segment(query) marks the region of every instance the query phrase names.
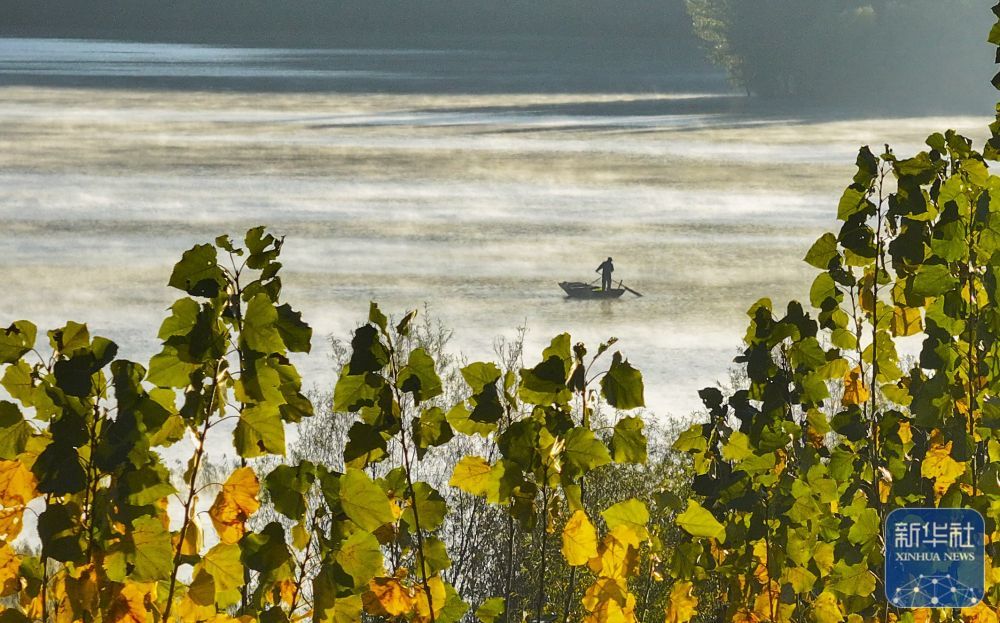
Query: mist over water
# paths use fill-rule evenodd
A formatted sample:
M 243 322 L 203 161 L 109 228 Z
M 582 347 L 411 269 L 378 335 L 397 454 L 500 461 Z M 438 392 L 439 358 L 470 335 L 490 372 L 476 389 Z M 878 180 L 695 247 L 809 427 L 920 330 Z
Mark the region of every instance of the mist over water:
M 121 343 L 120 356 L 142 362 L 159 349 L 155 334 L 166 308 L 180 294 L 165 287 L 172 265 L 188 246 L 263 223 L 287 237 L 283 255 L 285 297 L 315 329 L 314 354 L 298 361 L 307 384 L 329 389 L 334 379 L 326 336 L 346 337 L 365 317 L 369 299 L 396 313 L 428 304 L 432 315 L 455 331 L 454 346 L 472 359 L 489 357 L 493 339 L 527 325 L 529 364 L 553 335 L 564 330 L 594 345 L 610 336 L 645 375 L 648 405 L 658 416 L 683 416 L 699 406 L 697 390 L 724 378 L 746 326 L 745 309 L 764 295 L 781 307 L 788 298 L 805 298 L 815 272 L 800 260 L 816 236 L 836 228 L 836 201 L 851 177 L 857 146 L 891 144 L 900 155 L 919 150 L 927 134 L 950 127 L 981 138 L 987 117 L 913 116 L 888 120 L 862 114 L 748 105 L 714 74 L 685 71 L 660 58 L 623 51 L 616 65 L 493 50 L 288 50 L 0 38 L 0 238 L 7 284 L 0 302 L 0 324 L 27 317 L 47 329 L 72 318 Z M 615 259 L 615 277 L 646 295 L 608 302 L 566 301 L 557 281 L 590 281 L 599 262 L 609 255 Z

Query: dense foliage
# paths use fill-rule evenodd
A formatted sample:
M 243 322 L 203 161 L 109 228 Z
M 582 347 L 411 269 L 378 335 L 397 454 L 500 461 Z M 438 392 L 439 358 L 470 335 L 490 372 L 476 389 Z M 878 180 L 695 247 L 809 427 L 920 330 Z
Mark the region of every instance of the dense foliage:
M 288 354 L 310 350 L 311 329 L 281 297 L 281 240 L 256 227 L 238 247 L 226 236 L 186 251 L 170 276 L 170 285 L 184 292 L 160 327 L 161 351 L 145 366 L 116 358 L 117 346 L 74 322 L 48 333 L 48 352 L 41 354 L 36 327 L 25 320 L 12 323 L 0 337 L 1 383 L 13 401 L 0 401 L 0 596 L 9 603 L 0 621 L 202 621 L 381 620 L 429 622 L 543 619 L 636 620 L 635 610 L 648 611 L 664 516 L 650 524 L 657 499 L 614 498 L 621 485 L 590 492 L 587 480 L 600 484 L 599 468 L 647 463 L 647 440 L 639 417 L 596 418 L 599 405 L 626 412 L 643 406 L 642 376 L 607 342 L 591 355 L 566 334 L 555 337 L 537 365 L 516 370 L 481 361 L 461 366 L 462 392 L 445 397 L 439 366 L 427 348 L 410 339 L 415 312 L 393 323 L 372 303 L 369 320 L 355 331 L 331 401 L 333 417 L 351 422 L 337 461 L 284 460 L 286 426 L 314 415 Z M 438 488 L 420 477 L 424 460 L 457 438 L 479 438 L 487 457 L 463 453 L 448 477 L 452 488 L 497 509 L 494 539 L 504 534 L 503 593 L 467 601 L 448 578 L 453 562 L 445 527 L 449 504 Z M 223 471 L 211 466 L 210 435 L 225 431 L 242 463 Z M 556 556 L 572 567 L 565 590 L 552 594 Z M 186 470 L 174 475 L 164 466 L 164 452 L 189 452 Z M 526 544 L 537 547 L 538 570 L 522 568 L 535 554 L 512 553 Z M 38 517 L 35 527 L 19 539 L 26 517 Z M 518 612 L 508 612 L 516 592 Z
M 40 338 L 36 326 L 21 319 L 0 332 L 0 382 L 9 400 L 0 400 L 0 622 L 332 622 L 583 621 L 589 623 L 712 620 L 741 622 L 999 621 L 1000 589 L 1000 181 L 986 164 L 1000 159 L 1000 109 L 984 149 L 952 131 L 928 137 L 925 150 L 911 157 L 861 148 L 855 174 L 838 205 L 839 232 L 821 235 L 804 258 L 817 271 L 807 304 L 752 304 L 734 388 L 701 390 L 707 419 L 678 434 L 670 452 L 648 441 L 642 376 L 608 341 L 591 350 L 565 333 L 554 338 L 535 365 L 523 365 L 519 346 L 500 345 L 497 362 L 463 362 L 444 352 L 445 339 L 415 322 L 415 311 L 392 320 L 375 305 L 341 351 L 339 377 L 330 395 L 307 396 L 290 356 L 311 351 L 312 330 L 281 296 L 281 239 L 255 227 L 237 245 L 227 235 L 187 250 L 172 271 L 168 285 L 183 292 L 160 327 L 161 350 L 144 366 L 117 357 L 118 346 L 72 321 Z M 906 506 L 973 507 L 987 519 L 987 599 L 961 611 L 898 610 L 884 599 L 882 524 L 888 512 Z M 214 464 L 210 444 L 227 438 L 239 459 L 234 466 Z M 187 466 L 173 473 L 164 461 L 183 454 Z M 1000 25 L 990 39 L 1000 46 Z
M 878 621 L 953 620 L 952 611 L 900 610 L 888 603 L 884 593 L 882 524 L 891 509 L 910 506 L 973 507 L 986 518 L 987 548 L 986 600 L 959 613 L 965 621 L 997 621 L 1000 598 L 1000 402 L 1000 289 L 1000 177 L 990 174 L 986 161 L 998 159 L 1000 120 L 982 153 L 973 149 L 972 141 L 953 132 L 928 136 L 926 150 L 904 159 L 887 148 L 878 157 L 866 147 L 859 151 L 856 174 L 838 204 L 839 232 L 823 234 L 804 259 L 819 271 L 811 287 L 809 306 L 793 301 L 780 310 L 765 298 L 753 304 L 740 363 L 747 374 L 747 386 L 727 395 L 714 388 L 700 392 L 711 417 L 680 436 L 674 447 L 691 454 L 695 465 L 694 492 L 699 495 L 676 520 L 692 538 L 676 548 L 673 569 L 688 591 L 710 576 L 723 583 L 729 621 Z

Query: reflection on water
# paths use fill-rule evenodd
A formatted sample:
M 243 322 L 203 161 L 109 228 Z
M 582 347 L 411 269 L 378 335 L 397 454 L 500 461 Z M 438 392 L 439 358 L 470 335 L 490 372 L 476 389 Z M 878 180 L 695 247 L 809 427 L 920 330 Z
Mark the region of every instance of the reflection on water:
M 0 219 L 7 294 L 0 299 L 0 320 L 27 317 L 51 327 L 69 318 L 91 322 L 92 330 L 122 342 L 122 355 L 141 361 L 154 352 L 156 327 L 175 294 L 164 287 L 172 262 L 191 244 L 264 222 L 288 237 L 285 256 L 287 296 L 321 335 L 345 335 L 363 318 L 370 298 L 397 312 L 429 303 L 470 357 L 488 356 L 493 338 L 526 323 L 531 354 L 558 331 L 593 342 L 616 335 L 630 359 L 646 373 L 648 403 L 658 414 L 683 414 L 698 406 L 696 390 L 724 377 L 745 325 L 743 311 L 762 295 L 777 301 L 806 295 L 812 271 L 799 260 L 814 238 L 833 226 L 838 193 L 848 181 L 858 144 L 892 142 L 900 153 L 916 150 L 928 132 L 950 126 L 976 135 L 986 118 L 857 119 L 740 112 L 737 98 L 716 92 L 668 91 L 526 92 L 434 91 L 436 68 L 461 66 L 467 74 L 499 64 L 492 55 L 458 51 L 273 51 L 72 42 L 0 41 L 0 140 Z M 326 92 L 193 90 L 19 82 L 20 75 L 237 75 L 269 77 L 303 71 L 338 72 L 369 71 L 376 66 L 426 85 L 421 93 L 392 93 L 379 88 L 381 77 L 367 76 L 369 90 L 329 88 Z M 613 301 L 566 301 L 556 283 L 563 280 L 589 280 L 601 258 L 615 256 L 616 276 L 646 295 Z M 317 339 L 317 353 L 302 362 L 307 384 L 330 385 L 326 344 Z

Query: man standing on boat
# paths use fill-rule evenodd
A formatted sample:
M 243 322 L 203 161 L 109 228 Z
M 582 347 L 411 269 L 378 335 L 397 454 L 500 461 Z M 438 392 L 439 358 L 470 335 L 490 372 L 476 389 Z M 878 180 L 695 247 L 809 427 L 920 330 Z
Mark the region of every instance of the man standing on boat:
M 612 286 L 612 275 L 614 268 L 611 257 L 608 257 L 594 272 L 600 272 L 602 276 L 602 291 L 610 290 Z

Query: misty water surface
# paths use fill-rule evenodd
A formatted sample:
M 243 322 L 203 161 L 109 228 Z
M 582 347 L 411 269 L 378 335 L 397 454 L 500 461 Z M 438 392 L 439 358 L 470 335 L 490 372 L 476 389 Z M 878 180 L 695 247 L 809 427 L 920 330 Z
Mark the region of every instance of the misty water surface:
M 0 237 L 6 280 L 0 307 L 2 324 L 24 316 L 49 329 L 73 318 L 122 344 L 120 356 L 143 361 L 157 350 L 156 331 L 169 303 L 180 294 L 165 287 L 172 263 L 191 245 L 262 223 L 287 236 L 284 256 L 286 297 L 317 330 L 313 356 L 299 360 L 308 385 L 330 387 L 333 377 L 325 335 L 345 336 L 364 319 L 369 299 L 396 313 L 428 303 L 432 314 L 455 331 L 454 346 L 472 358 L 489 357 L 493 339 L 526 324 L 531 358 L 554 334 L 566 330 L 591 344 L 615 335 L 629 358 L 645 372 L 648 406 L 660 416 L 683 416 L 699 406 L 696 390 L 725 377 L 745 327 L 744 310 L 763 295 L 780 303 L 807 294 L 814 272 L 800 260 L 816 236 L 835 227 L 836 201 L 850 178 L 858 145 L 891 143 L 902 155 L 918 149 L 927 133 L 949 127 L 982 136 L 987 117 L 913 117 L 892 119 L 745 105 L 715 74 L 693 73 L 656 57 L 641 62 L 627 53 L 619 63 L 476 50 L 275 50 L 0 38 Z M 611 254 L 617 277 L 646 295 L 613 302 L 567 302 L 556 284 L 562 280 L 591 280 L 598 263 Z

